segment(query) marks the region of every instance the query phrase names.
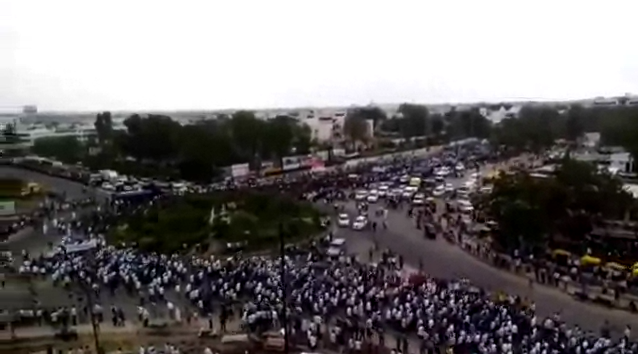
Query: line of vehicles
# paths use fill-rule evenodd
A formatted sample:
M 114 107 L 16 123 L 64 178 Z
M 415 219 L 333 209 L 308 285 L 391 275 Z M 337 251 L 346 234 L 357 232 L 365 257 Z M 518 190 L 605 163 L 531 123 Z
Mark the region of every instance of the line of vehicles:
M 138 178 L 119 174 L 115 171 L 109 170 L 102 170 L 90 175 L 88 183 L 94 187 L 98 187 L 106 192 L 115 193 L 133 193 L 154 188 L 164 191 L 176 193 L 184 193 L 196 187 L 188 182 L 180 181 L 161 181 L 148 178 Z
M 419 207 L 435 203 L 436 198 L 446 200 L 447 210 L 457 212 L 463 215 L 471 215 L 475 209 L 471 200 L 471 196 L 476 193 L 490 193 L 492 187 L 488 185 L 481 186 L 481 176 L 479 172 L 469 173 L 461 184 L 456 187 L 446 180 L 454 173 L 447 167 L 443 167 L 435 171 L 434 177 L 424 179 L 407 175 L 403 175 L 396 179 L 372 184 L 366 189 L 357 189 L 354 193 L 353 199 L 360 204 L 373 205 L 379 203 L 381 199 L 385 203 L 390 200 L 405 202 L 409 200 L 412 206 Z M 352 220 L 347 213 L 339 213 L 337 220 L 337 226 L 341 228 L 351 228 L 358 231 L 366 229 L 369 223 L 368 217 L 364 215 L 359 215 Z M 455 173 L 453 177 L 463 176 L 464 169 L 462 164 L 458 164 L 455 168 Z

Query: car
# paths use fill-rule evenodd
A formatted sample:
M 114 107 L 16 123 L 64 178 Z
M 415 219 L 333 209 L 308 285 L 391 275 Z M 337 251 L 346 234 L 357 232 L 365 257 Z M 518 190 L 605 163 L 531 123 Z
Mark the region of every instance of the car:
M 463 172 L 465 169 L 464 165 L 461 163 L 457 163 L 455 167 L 455 170 L 458 172 Z
M 432 194 L 436 197 L 440 197 L 444 195 L 446 191 L 444 185 L 439 185 L 433 190 Z
M 460 212 L 465 213 L 470 213 L 475 210 L 471 202 L 465 199 L 461 199 L 457 201 L 457 208 Z
M 361 215 L 359 216 L 358 216 L 352 224 L 352 225 L 353 230 L 362 230 L 367 226 L 368 222 L 367 218 L 365 216 Z
M 338 218 L 337 223 L 339 227 L 349 227 L 350 225 L 350 219 L 348 215 L 344 213 L 340 214 L 339 214 Z
M 402 197 L 408 199 L 412 198 L 415 193 L 417 192 L 418 188 L 414 186 L 407 186 L 403 189 L 402 193 Z
M 415 205 L 424 205 L 425 203 L 425 195 L 422 193 L 418 193 L 413 197 L 412 204 Z
M 387 185 L 381 185 L 378 189 L 378 193 L 379 197 L 383 198 L 387 195 L 389 190 L 389 186 Z
M 410 176 L 406 175 L 404 175 L 400 177 L 399 182 L 402 184 L 407 184 L 409 182 L 410 178 Z
M 357 190 L 355 193 L 355 200 L 358 201 L 363 201 L 367 198 L 368 194 L 369 193 L 365 190 Z
M 479 189 L 481 190 L 479 192 L 482 194 L 490 194 L 492 192 L 493 188 L 492 186 L 485 186 Z
M 330 243 L 330 247 L 341 249 L 344 249 L 346 244 L 346 239 L 342 238 L 335 238 L 337 239 L 333 239 Z
M 371 203 L 375 203 L 378 201 L 379 197 L 378 191 L 376 190 L 371 190 L 368 194 L 367 199 L 366 197 L 367 202 Z
M 446 193 L 452 193 L 454 190 L 454 188 L 452 184 L 450 183 L 445 183 L 444 188 Z

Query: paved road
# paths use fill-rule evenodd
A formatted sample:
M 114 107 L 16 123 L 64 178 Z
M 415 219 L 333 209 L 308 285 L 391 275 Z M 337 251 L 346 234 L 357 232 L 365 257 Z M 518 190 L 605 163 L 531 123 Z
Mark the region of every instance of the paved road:
M 578 302 L 556 289 L 537 285 L 531 290 L 526 280 L 512 274 L 498 270 L 469 255 L 457 247 L 448 243 L 441 237 L 436 240 L 425 239 L 422 232 L 414 227 L 413 223 L 406 215 L 406 211 L 388 211 L 388 230 L 366 231 L 359 232 L 348 229 L 339 229 L 336 236 L 346 238 L 349 251 L 365 254 L 376 239 L 381 248 L 391 250 L 403 256 L 406 263 L 414 269 L 418 268 L 419 261 L 422 260 L 425 272 L 433 276 L 445 278 L 462 277 L 470 279 L 473 283 L 490 291 L 501 291 L 526 297 L 533 300 L 541 317 L 559 312 L 566 321 L 591 330 L 599 330 L 604 321 L 608 320 L 615 330 L 622 331 L 626 325 L 636 323 L 637 316 L 622 310 L 612 310 Z M 346 205 L 346 211 L 353 217 L 357 215 L 355 203 L 349 201 Z
M 390 249 L 404 257 L 406 263 L 416 269 L 420 259 L 424 265 L 424 270 L 433 276 L 449 278 L 456 277 L 466 277 L 477 285 L 493 291 L 500 290 L 530 298 L 535 302 L 538 311 L 542 317 L 559 311 L 567 322 L 578 324 L 583 328 L 595 330 L 607 319 L 616 330 L 622 330 L 626 325 L 636 323 L 637 316 L 621 310 L 612 310 L 577 302 L 559 291 L 548 287 L 536 286 L 533 290 L 528 287 L 526 280 L 506 272 L 498 270 L 478 260 L 440 238 L 434 241 L 425 239 L 421 231 L 415 229 L 412 222 L 406 217 L 405 211 L 389 211 L 388 219 L 389 229 L 385 231 L 379 230 L 375 234 L 369 231 L 359 232 L 341 228 L 337 233 L 337 237 L 345 237 L 351 250 L 365 255 L 373 244 L 376 239 L 381 247 Z M 81 190 L 78 184 L 65 180 L 44 176 L 45 182 L 54 188 L 72 188 L 67 192 L 68 196 L 72 190 Z M 41 244 L 45 236 L 35 233 L 33 245 Z M 347 203 L 347 211 L 354 216 L 356 212 L 354 203 Z
M 19 178 L 31 182 L 38 183 L 51 190 L 57 192 L 66 192 L 69 199 L 78 199 L 86 197 L 82 190 L 82 184 L 77 183 L 69 180 L 54 177 L 28 170 L 7 166 L 0 166 L 0 177 L 7 177 L 9 176 Z

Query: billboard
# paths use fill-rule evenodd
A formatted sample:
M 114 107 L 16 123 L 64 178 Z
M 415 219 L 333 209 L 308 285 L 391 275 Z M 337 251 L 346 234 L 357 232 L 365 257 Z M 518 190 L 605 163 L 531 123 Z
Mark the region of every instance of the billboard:
M 16 212 L 15 207 L 15 201 L 0 201 L 0 216 L 11 216 L 15 215 Z
M 286 157 L 282 158 L 282 170 L 285 171 L 298 170 L 301 166 L 301 157 L 299 156 L 288 156 L 290 157 Z
M 231 176 L 234 178 L 242 178 L 248 176 L 250 173 L 250 168 L 248 163 L 243 163 L 245 164 L 240 164 L 232 165 L 231 168 Z

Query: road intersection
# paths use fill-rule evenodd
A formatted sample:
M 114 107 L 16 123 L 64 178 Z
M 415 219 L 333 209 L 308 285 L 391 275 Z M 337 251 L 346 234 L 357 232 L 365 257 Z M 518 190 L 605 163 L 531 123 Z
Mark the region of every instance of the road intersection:
M 448 243 L 440 237 L 436 240 L 425 239 L 421 230 L 416 229 L 413 222 L 406 216 L 406 210 L 388 210 L 388 230 L 378 228 L 376 232 L 368 231 L 354 231 L 348 228 L 337 229 L 336 237 L 345 237 L 350 252 L 366 255 L 376 241 L 380 248 L 385 248 L 403 256 L 406 264 L 416 270 L 421 261 L 425 272 L 433 276 L 445 278 L 462 277 L 467 278 L 476 285 L 491 291 L 501 291 L 526 297 L 534 301 L 540 317 L 560 313 L 566 321 L 590 330 L 599 330 L 599 326 L 607 320 L 615 331 L 622 331 L 625 326 L 636 322 L 636 315 L 624 311 L 608 309 L 578 302 L 556 289 L 540 286 L 530 287 L 525 279 L 494 268 L 468 254 L 457 247 Z M 69 197 L 79 197 L 83 194 L 81 185 L 70 181 L 46 176 L 34 177 L 35 181 L 43 180 L 49 187 L 59 191 L 66 191 Z M 52 236 L 44 236 L 40 230 L 34 230 L 29 236 L 7 246 L 14 251 L 25 249 L 40 249 L 50 241 Z M 353 217 L 357 212 L 354 202 L 347 202 L 344 209 Z M 53 299 L 58 297 L 53 295 L 53 290 L 41 289 L 47 292 L 43 298 Z M 52 291 L 51 297 L 47 291 Z M 128 304 L 133 308 L 135 304 Z

